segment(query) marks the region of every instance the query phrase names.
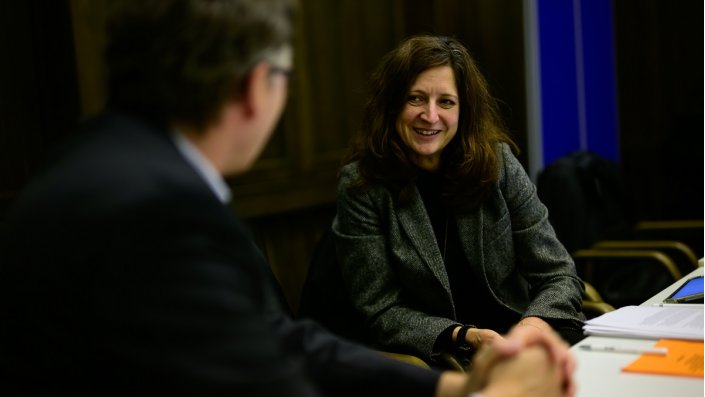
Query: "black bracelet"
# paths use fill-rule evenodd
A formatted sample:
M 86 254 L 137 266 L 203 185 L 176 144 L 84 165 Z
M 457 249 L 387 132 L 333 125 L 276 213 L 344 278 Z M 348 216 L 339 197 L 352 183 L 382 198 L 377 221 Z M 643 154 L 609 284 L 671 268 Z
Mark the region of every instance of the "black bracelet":
M 473 350 L 473 346 L 466 341 L 466 336 L 469 329 L 474 328 L 478 328 L 473 325 L 462 325 L 457 335 L 456 340 L 456 347 L 460 350 L 464 351 L 468 351 Z

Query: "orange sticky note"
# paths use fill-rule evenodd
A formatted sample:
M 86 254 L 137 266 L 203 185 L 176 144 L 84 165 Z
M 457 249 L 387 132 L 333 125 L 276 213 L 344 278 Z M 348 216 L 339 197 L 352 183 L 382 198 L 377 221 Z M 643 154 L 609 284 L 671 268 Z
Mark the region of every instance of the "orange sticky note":
M 666 356 L 643 354 L 636 360 L 622 369 L 626 372 L 631 372 L 698 377 L 704 377 L 704 357 L 703 353 L 704 345 L 702 341 L 693 341 L 661 339 L 653 347 L 665 347 L 669 350 Z

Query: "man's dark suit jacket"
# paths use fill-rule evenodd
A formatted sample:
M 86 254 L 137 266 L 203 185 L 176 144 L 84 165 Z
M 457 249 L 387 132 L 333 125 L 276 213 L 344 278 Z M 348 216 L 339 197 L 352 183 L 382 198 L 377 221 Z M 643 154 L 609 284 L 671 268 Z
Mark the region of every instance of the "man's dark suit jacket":
M 267 265 L 242 224 L 217 197 L 175 147 L 167 131 L 123 114 L 111 113 L 87 123 L 79 139 L 24 191 L 3 221 L 0 245 L 0 371 L 2 396 L 17 388 L 23 396 L 41 391 L 51 394 L 96 395 L 154 392 L 161 394 L 203 395 L 304 396 L 313 395 L 432 395 L 440 374 L 386 358 L 375 352 L 341 340 L 312 323 L 293 321 L 283 313 L 273 291 Z

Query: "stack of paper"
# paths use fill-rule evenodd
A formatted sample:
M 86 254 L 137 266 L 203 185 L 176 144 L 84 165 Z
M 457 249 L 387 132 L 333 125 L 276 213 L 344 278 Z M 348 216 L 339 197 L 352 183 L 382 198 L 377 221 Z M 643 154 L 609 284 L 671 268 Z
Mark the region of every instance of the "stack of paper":
M 583 327 L 586 334 L 592 335 L 652 338 L 656 339 L 663 338 L 694 340 L 703 340 L 704 311 L 702 305 L 675 305 L 662 307 L 648 306 L 626 306 L 587 321 Z

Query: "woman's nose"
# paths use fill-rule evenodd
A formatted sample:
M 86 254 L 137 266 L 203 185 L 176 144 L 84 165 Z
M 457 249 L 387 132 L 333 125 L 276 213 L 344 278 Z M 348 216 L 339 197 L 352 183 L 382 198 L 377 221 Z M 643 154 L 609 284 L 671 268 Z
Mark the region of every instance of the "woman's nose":
M 438 113 L 436 104 L 432 102 L 430 102 L 425 108 L 419 117 L 423 120 L 429 123 L 435 123 L 438 119 Z

